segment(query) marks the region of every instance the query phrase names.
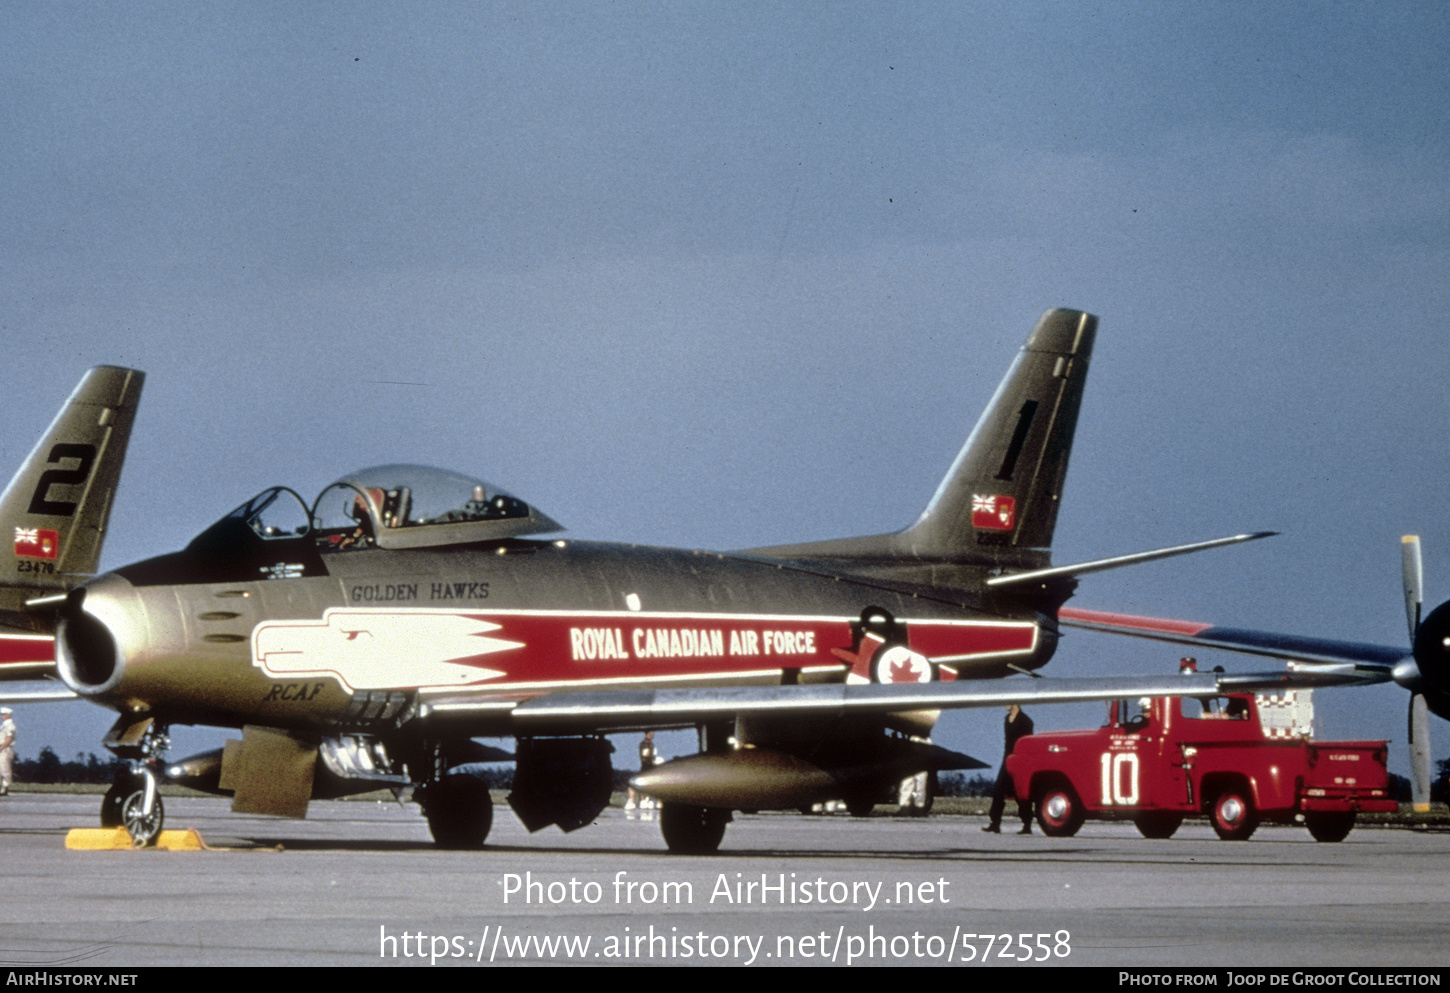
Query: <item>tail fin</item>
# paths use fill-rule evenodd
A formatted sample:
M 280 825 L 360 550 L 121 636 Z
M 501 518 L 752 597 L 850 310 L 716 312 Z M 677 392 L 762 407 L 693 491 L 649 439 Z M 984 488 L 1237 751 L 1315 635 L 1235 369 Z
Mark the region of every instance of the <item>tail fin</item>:
M 1098 318 L 1078 310 L 1054 309 L 1043 314 L 924 512 L 913 526 L 894 534 L 754 550 L 758 554 L 792 560 L 849 560 L 849 571 L 936 585 L 960 585 L 969 581 L 960 569 L 972 570 L 980 583 L 981 570 L 1040 568 L 1050 563 L 1049 552 Z
M 0 558 L 0 583 L 0 609 L 19 610 L 25 600 L 47 592 L 66 589 L 96 570 L 100 551 L 144 379 L 142 372 L 111 366 L 98 366 L 88 371 L 0 497 L 0 542 L 14 540 L 12 555 Z
M 1098 318 L 1079 311 L 1056 309 L 1043 314 L 919 521 L 896 537 L 900 550 L 921 558 L 967 558 L 991 564 L 1018 567 L 1037 567 L 1047 564 Z

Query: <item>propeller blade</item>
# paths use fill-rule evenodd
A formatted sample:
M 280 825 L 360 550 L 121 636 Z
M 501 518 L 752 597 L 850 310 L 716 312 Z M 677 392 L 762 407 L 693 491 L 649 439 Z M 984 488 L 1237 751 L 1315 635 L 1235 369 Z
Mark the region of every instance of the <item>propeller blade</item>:
M 1431 768 L 1431 750 L 1428 711 L 1424 694 L 1416 693 L 1411 696 L 1409 712 L 1409 743 L 1410 753 L 1413 809 L 1420 814 L 1430 810 Z
M 1402 537 L 1402 569 L 1404 596 L 1411 644 L 1413 644 L 1420 625 L 1422 605 L 1423 569 L 1420 540 L 1417 535 L 1407 535 Z

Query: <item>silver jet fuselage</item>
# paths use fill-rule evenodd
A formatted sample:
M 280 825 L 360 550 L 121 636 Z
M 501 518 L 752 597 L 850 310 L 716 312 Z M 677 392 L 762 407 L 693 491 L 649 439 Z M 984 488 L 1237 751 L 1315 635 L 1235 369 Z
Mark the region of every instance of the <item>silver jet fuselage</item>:
M 75 691 L 124 713 L 153 713 L 169 722 L 310 729 L 383 727 L 433 698 L 471 698 L 474 716 L 495 701 L 498 721 L 474 725 L 474 735 L 511 734 L 510 710 L 521 699 L 560 690 L 767 685 L 844 681 L 859 650 L 863 602 L 895 619 L 905 633 L 904 651 L 874 681 L 996 677 L 1045 664 L 1056 641 L 1033 614 L 1008 615 L 984 610 L 963 593 L 953 602 L 805 572 L 751 556 L 514 537 L 457 547 L 403 549 L 349 548 L 305 555 L 307 542 L 325 548 L 326 536 L 311 533 L 275 541 L 254 533 L 236 555 L 236 581 L 183 583 L 153 581 L 185 571 L 188 550 L 92 580 L 61 624 L 59 648 L 61 675 Z M 211 557 L 197 571 L 223 571 L 227 564 Z M 276 575 L 246 580 L 244 570 L 265 568 Z M 911 668 L 922 657 L 935 662 L 935 673 Z

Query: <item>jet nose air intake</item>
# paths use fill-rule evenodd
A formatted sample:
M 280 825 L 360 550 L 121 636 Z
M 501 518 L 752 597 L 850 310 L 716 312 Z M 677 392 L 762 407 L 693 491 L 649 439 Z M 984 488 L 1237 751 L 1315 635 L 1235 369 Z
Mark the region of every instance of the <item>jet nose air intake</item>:
M 136 622 L 127 616 L 134 608 L 134 591 L 128 582 L 116 576 L 108 576 L 70 592 L 61 613 L 56 635 L 56 655 L 58 672 L 68 687 L 81 695 L 96 696 L 112 691 L 120 682 L 125 670 L 124 654 L 121 647 L 126 641 L 127 628 Z

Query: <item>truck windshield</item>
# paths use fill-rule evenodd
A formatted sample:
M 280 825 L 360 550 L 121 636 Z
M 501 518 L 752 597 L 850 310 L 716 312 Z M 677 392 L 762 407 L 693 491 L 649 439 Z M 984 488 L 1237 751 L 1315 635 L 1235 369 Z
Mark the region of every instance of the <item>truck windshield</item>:
M 1213 719 L 1248 720 L 1249 710 L 1246 700 L 1240 697 L 1214 697 L 1197 702 L 1185 700 L 1183 708 L 1184 716 L 1193 719 Z

